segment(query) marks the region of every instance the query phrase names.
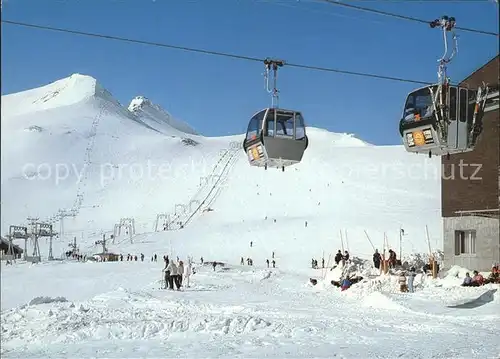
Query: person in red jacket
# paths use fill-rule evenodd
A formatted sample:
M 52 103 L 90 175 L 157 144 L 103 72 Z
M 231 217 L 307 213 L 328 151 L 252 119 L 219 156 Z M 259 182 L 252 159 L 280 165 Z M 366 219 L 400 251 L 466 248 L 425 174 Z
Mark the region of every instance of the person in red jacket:
M 474 271 L 473 273 L 474 275 L 472 281 L 475 285 L 476 286 L 480 286 L 484 285 L 484 278 L 478 271 Z

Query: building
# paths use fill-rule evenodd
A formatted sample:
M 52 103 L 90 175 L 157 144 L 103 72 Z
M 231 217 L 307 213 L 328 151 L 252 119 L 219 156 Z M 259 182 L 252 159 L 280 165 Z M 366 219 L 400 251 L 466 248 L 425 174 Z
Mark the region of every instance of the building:
M 2 259 L 7 257 L 9 250 L 9 242 L 8 238 L 0 237 L 0 254 Z M 21 254 L 25 251 L 18 246 L 19 245 L 12 244 L 12 251 L 16 259 L 17 258 L 21 258 Z
M 455 155 L 451 155 L 448 160 L 444 155 L 441 160 L 442 168 L 442 205 L 444 252 L 444 266 L 448 268 L 453 265 L 458 265 L 473 270 L 485 271 L 491 269 L 492 263 L 500 263 L 499 203 L 500 169 L 499 152 L 500 154 L 499 109 L 484 113 L 483 122 L 483 131 L 479 138 L 474 151 Z M 476 88 L 482 85 L 483 81 L 493 86 L 499 86 L 499 56 L 497 56 L 462 81 L 461 85 Z

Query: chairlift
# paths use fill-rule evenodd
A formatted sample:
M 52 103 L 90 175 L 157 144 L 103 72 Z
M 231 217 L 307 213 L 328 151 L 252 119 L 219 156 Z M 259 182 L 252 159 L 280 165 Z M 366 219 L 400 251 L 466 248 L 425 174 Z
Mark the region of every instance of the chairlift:
M 243 142 L 243 148 L 248 157 L 250 165 L 267 168 L 272 167 L 281 168 L 283 172 L 285 167 L 293 165 L 301 161 L 304 153 L 308 146 L 308 140 L 306 132 L 304 119 L 300 111 L 278 108 L 277 69 L 285 64 L 282 60 L 276 60 L 266 59 L 264 62 L 266 67 L 265 78 L 267 91 L 273 94 L 273 106 L 262 110 L 256 113 L 251 119 L 248 126 L 245 138 Z M 269 90 L 269 73 L 272 67 L 274 78 L 274 88 Z

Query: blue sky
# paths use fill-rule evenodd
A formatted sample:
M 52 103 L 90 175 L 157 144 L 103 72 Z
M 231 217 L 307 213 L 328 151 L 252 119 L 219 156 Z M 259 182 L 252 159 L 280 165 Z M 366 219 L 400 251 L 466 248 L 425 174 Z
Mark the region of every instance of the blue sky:
M 258 57 L 278 57 L 290 62 L 436 82 L 437 60 L 444 50 L 440 31 L 421 24 L 348 9 L 310 0 L 67 0 L 3 0 L 2 18 L 6 19 L 173 44 Z M 243 133 L 252 114 L 270 104 L 270 98 L 263 86 L 263 64 L 199 54 L 17 27 L 2 24 L 2 94 L 12 93 L 47 84 L 76 72 L 93 76 L 122 103 L 127 105 L 134 96 L 143 95 L 160 105 L 176 117 L 189 123 L 204 135 L 213 136 Z M 302 110 L 307 124 L 337 132 L 355 133 L 358 137 L 375 144 L 400 144 L 398 125 L 405 96 L 418 85 L 284 67 L 280 71 L 281 106 Z M 352 1 L 353 4 L 431 20 L 445 14 L 456 17 L 458 26 L 498 32 L 497 6 L 491 1 L 471 1 Z M 459 81 L 498 53 L 498 39 L 492 36 L 460 32 L 459 53 L 448 69 L 452 80 Z

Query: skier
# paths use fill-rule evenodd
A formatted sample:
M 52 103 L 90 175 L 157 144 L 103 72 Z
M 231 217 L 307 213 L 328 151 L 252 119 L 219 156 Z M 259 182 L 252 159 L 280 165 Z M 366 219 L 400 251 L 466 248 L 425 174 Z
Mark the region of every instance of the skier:
M 245 258 L 241 257 L 240 265 L 244 265 L 244 259 Z
M 275 268 L 276 261 L 275 263 L 275 261 L 274 258 L 272 262 L 273 268 Z
M 200 260 L 200 261 L 203 266 L 204 261 L 203 257 L 201 257 Z
M 270 260 L 266 259 L 267 268 L 269 268 L 269 261 Z
M 179 261 L 178 264 L 178 287 L 180 287 L 182 286 L 184 271 L 184 265 L 183 261 Z
M 273 260 L 275 257 L 275 253 L 273 250 L 272 255 Z
M 217 262 L 214 261 L 212 265 L 213 267 L 214 272 L 216 269 Z
M 322 258 L 322 268 L 325 268 L 325 260 L 326 259 Z
M 154 254 L 154 262 L 157 262 L 157 254 Z
M 253 241 L 250 242 L 250 247 L 253 247 Z

